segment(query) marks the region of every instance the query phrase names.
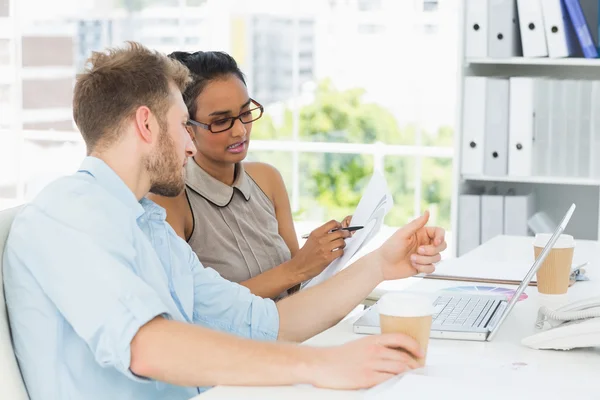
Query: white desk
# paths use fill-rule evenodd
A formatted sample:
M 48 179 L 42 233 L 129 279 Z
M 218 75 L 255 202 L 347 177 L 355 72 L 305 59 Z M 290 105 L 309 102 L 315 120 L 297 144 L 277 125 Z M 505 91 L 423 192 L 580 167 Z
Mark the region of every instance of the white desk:
M 519 344 L 522 338 L 534 333 L 534 323 L 539 305 L 537 287 L 529 287 L 526 291 L 529 298 L 517 304 L 492 342 L 480 342 L 441 340 L 432 339 L 429 344 L 426 374 L 452 377 L 464 372 L 476 374 L 479 382 L 489 380 L 490 384 L 501 376 L 518 387 L 520 381 L 531 379 L 547 382 L 562 382 L 563 390 L 566 385 L 585 385 L 587 393 L 594 398 L 600 399 L 600 381 L 597 377 L 600 370 L 600 348 L 571 350 L 567 352 L 547 350 L 543 351 L 530 349 Z M 309 397 L 313 399 L 363 399 L 364 392 L 358 391 L 340 391 L 317 389 L 308 386 L 255 388 L 241 387 L 217 387 L 194 399 L 200 400 L 221 399 L 303 399 Z M 523 237 L 499 236 L 460 258 L 465 262 L 481 264 L 483 269 L 487 260 L 511 262 L 533 261 L 532 238 Z M 593 241 L 577 241 L 573 264 L 578 264 L 586 261 L 590 263 L 586 268 L 590 281 L 578 282 L 568 290 L 569 302 L 598 295 L 600 291 L 600 243 Z M 432 292 L 453 286 L 476 285 L 476 283 L 410 278 L 404 280 L 384 283 L 374 292 L 374 298 L 389 290 L 401 290 L 409 287 L 413 291 Z M 352 322 L 358 317 L 354 315 L 328 330 L 306 341 L 305 345 L 320 346 L 336 345 L 363 337 L 352 332 Z

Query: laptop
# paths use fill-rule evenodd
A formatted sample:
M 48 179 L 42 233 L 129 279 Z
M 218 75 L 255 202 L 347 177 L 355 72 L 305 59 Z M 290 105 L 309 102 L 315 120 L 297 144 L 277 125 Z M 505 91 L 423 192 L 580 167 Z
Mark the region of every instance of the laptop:
M 434 309 L 430 338 L 482 341 L 491 341 L 540 267 L 559 237 L 564 231 L 576 207 L 573 203 L 546 245 L 531 267 L 509 302 L 504 296 L 456 294 L 451 292 L 437 294 L 433 301 Z M 376 303 L 367 310 L 353 325 L 354 332 L 361 334 L 380 334 L 379 317 Z

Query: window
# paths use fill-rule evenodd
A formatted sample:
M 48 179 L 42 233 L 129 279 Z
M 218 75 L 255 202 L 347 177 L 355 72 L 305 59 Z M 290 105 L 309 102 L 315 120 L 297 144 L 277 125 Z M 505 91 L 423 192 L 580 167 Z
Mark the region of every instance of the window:
M 16 126 L 23 128 L 15 133 L 26 141 L 23 147 L 5 141 L 0 144 L 0 200 L 27 201 L 50 179 L 76 168 L 85 152 L 70 115 L 74 77 L 92 51 L 134 40 L 165 53 L 177 50 L 223 50 L 236 58 L 247 78 L 250 95 L 265 106 L 265 115 L 253 124 L 251 151 L 247 159 L 269 162 L 279 168 L 289 191 L 295 222 L 314 226 L 332 218 L 342 218 L 353 211 L 373 170 L 384 172 L 394 198 L 394 206 L 384 222 L 391 227 L 401 225 L 427 207 L 434 222 L 451 231 L 450 222 L 455 95 L 457 41 L 458 8 L 438 7 L 438 0 L 414 0 L 397 15 L 398 0 L 340 0 L 323 2 L 323 10 L 313 10 L 302 2 L 290 0 L 259 0 L 253 7 L 243 0 L 220 1 L 190 0 L 124 0 L 106 3 L 55 0 L 42 18 L 34 13 L 8 17 L 23 22 L 22 36 L 0 39 L 0 66 L 15 62 L 9 42 L 24 56 L 19 81 L 13 87 L 0 80 L 0 138 L 7 137 L 6 128 Z M 15 165 L 22 163 L 18 157 L 27 157 L 27 174 L 5 166 L 7 158 Z M 19 110 L 9 110 L 13 99 L 22 99 Z M 46 0 L 28 0 L 42 7 Z M 96 11 L 89 3 L 102 7 Z
M 5 129 L 9 129 L 12 119 L 10 115 L 11 109 L 11 86 L 7 85 L 0 85 L 0 130 Z
M 429 12 L 434 11 L 436 11 L 438 8 L 438 0 L 423 0 L 423 11 Z
M 5 66 L 9 65 L 11 61 L 9 44 L 10 46 L 10 41 L 6 39 L 0 39 L 0 66 Z
M 0 17 L 8 17 L 9 15 L 9 1 L 4 1 L 0 2 Z
M 359 25 L 358 26 L 358 32 L 362 34 L 375 34 L 384 32 L 385 28 L 384 26 L 377 24 L 361 24 Z
M 358 9 L 361 11 L 374 11 L 381 10 L 382 8 L 382 1 L 384 0 L 358 0 Z

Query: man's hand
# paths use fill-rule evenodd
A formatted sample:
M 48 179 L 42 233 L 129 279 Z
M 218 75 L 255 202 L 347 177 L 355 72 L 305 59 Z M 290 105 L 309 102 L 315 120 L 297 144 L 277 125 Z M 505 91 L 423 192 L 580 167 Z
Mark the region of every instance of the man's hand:
M 358 389 L 372 387 L 396 375 L 421 366 L 413 357 L 422 357 L 423 353 L 416 341 L 405 334 L 386 334 L 371 336 L 348 343 L 344 345 L 332 348 L 320 348 L 315 360 L 316 364 L 311 365 L 312 375 L 311 383 L 317 387 L 337 389 Z
M 434 263 L 439 262 L 441 258 L 440 252 L 446 249 L 445 232 L 442 228 L 425 226 L 429 218 L 429 212 L 425 212 L 422 216 L 418 217 L 394 233 L 375 253 L 376 259 L 380 266 L 383 280 L 389 280 L 405 278 L 420 273 L 431 273 L 435 270 Z

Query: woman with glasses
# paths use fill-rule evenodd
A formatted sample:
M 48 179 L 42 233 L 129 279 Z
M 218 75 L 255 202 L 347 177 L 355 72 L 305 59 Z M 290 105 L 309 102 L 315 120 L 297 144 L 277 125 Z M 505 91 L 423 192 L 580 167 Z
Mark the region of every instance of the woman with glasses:
M 204 266 L 212 267 L 225 278 L 248 287 L 253 294 L 263 297 L 278 298 L 296 290 L 300 283 L 317 275 L 331 262 L 342 254 L 348 232 L 335 229 L 347 226 L 350 218 L 346 217 L 342 223 L 333 220 L 312 231 L 303 247 L 299 248 L 287 192 L 280 173 L 268 164 L 253 162 L 242 163 L 247 154 L 253 122 L 262 116 L 264 109 L 259 102 L 249 97 L 243 74 L 232 57 L 222 52 L 173 52 L 170 57 L 178 60 L 189 68 L 193 80 L 183 95 L 190 114 L 188 128 L 197 149 L 196 155 L 186 165 L 186 188 L 179 197 L 169 198 L 150 195 L 152 199 L 167 210 L 167 219 L 178 235 L 188 242 Z

